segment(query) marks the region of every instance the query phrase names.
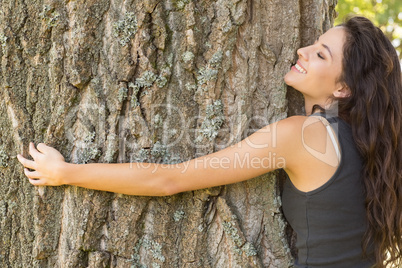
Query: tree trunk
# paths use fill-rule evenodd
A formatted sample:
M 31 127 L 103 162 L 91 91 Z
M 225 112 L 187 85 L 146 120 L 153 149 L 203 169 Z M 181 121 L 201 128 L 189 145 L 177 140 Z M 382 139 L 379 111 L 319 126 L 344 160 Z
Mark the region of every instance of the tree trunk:
M 59 149 L 68 161 L 75 163 L 106 162 L 160 162 L 173 164 L 219 150 L 239 141 L 265 125 L 301 111 L 302 103 L 300 96 L 284 86 L 283 77 L 295 61 L 297 48 L 312 42 L 333 23 L 335 0 L 264 1 L 256 0 L 168 0 L 164 1 L 148 0 L 135 1 L 107 0 L 46 1 L 0 0 L 0 95 L 0 267 L 292 267 L 292 260 L 286 234 L 286 224 L 282 216 L 277 171 L 242 183 L 183 193 L 167 197 L 135 197 L 68 186 L 58 187 L 35 187 L 30 185 L 15 157 L 17 153 L 26 152 L 28 141 L 44 142 Z

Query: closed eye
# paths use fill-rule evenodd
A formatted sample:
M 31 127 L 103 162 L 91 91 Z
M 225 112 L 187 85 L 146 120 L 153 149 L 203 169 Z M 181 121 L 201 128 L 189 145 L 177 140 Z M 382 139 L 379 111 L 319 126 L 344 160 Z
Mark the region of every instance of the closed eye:
M 318 52 L 317 55 L 319 58 L 324 59 L 326 59 L 320 54 L 322 53 Z

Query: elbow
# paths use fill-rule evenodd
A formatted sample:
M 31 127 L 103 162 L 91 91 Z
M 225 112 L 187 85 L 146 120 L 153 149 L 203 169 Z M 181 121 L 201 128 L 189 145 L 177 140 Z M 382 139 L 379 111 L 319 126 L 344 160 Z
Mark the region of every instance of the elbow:
M 161 196 L 171 196 L 176 194 L 180 192 L 178 191 L 177 191 L 174 189 L 166 187 L 166 189 L 163 189 L 162 193 L 161 191 Z
M 177 194 L 181 192 L 178 188 L 173 186 L 174 185 L 165 185 L 162 189 L 161 195 L 164 196 L 169 196 Z
M 160 185 L 161 196 L 169 196 L 177 194 L 181 192 L 180 188 L 177 184 L 174 179 L 170 178 L 164 178 L 161 184 Z

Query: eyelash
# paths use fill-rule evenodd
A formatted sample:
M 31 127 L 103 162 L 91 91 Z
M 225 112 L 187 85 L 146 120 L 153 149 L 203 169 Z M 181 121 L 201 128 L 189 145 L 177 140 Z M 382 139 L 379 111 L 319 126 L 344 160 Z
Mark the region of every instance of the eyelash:
M 317 52 L 317 56 L 322 59 L 326 59 L 321 55 L 320 51 L 318 54 Z

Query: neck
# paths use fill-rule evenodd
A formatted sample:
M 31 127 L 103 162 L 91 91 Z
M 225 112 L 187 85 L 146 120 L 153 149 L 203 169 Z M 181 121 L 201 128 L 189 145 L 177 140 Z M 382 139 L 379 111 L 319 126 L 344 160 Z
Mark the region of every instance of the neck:
M 313 107 L 314 105 L 318 105 L 323 108 L 325 109 L 329 108 L 330 104 L 329 106 L 328 101 L 324 101 L 310 98 L 306 96 L 304 96 L 304 100 L 305 106 L 304 105 L 306 115 L 308 116 L 315 112 L 314 110 L 313 112 Z
M 306 115 L 308 116 L 312 114 L 313 112 L 312 110 L 314 105 L 318 104 L 322 107 L 323 107 L 325 106 L 321 106 L 318 102 L 313 100 L 309 98 L 304 97 L 305 107 L 304 105 Z

